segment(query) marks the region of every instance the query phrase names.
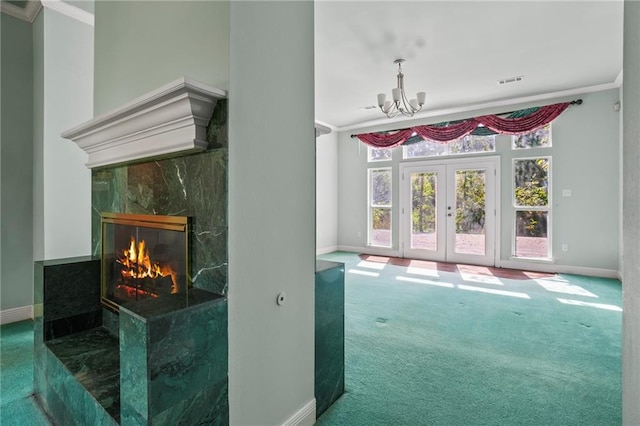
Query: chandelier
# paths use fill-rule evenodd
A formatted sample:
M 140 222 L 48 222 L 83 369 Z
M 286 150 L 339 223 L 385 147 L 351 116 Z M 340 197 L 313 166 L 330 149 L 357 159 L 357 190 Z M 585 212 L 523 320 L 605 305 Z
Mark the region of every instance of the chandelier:
M 386 101 L 386 96 L 383 92 L 377 95 L 378 105 L 383 113 L 386 114 L 388 118 L 393 118 L 400 114 L 408 117 L 412 117 L 417 112 L 421 110 L 425 102 L 426 94 L 425 92 L 418 92 L 415 99 L 408 100 L 405 93 L 403 80 L 404 76 L 401 66 L 405 59 L 402 58 L 394 60 L 394 64 L 398 64 L 397 87 L 392 89 L 392 95 L 393 101 Z

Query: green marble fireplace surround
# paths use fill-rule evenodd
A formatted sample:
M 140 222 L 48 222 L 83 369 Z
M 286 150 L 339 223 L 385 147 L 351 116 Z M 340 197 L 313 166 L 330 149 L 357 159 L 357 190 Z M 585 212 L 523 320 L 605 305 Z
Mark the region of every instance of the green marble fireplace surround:
M 218 98 L 207 128 L 205 148 L 198 132 L 198 149 L 113 164 L 102 164 L 92 169 L 92 255 L 88 257 L 35 262 L 34 304 L 36 308 L 34 383 L 36 397 L 54 422 L 62 425 L 229 424 L 228 396 L 227 231 L 227 102 Z M 189 245 L 188 296 L 172 295 L 121 306 L 118 313 L 101 306 L 101 212 L 189 217 L 190 223 Z M 84 124 L 69 132 L 91 133 Z M 138 143 L 133 135 L 130 143 Z
M 318 417 L 332 405 L 344 392 L 344 367 L 345 363 L 344 352 L 344 332 L 345 296 L 344 279 L 345 267 L 343 263 L 317 259 L 316 263 L 315 286 L 315 381 L 314 392 L 316 400 L 316 413 Z
M 209 147 L 203 152 L 129 164 L 102 167 L 92 170 L 92 249 L 94 255 L 99 255 L 101 246 L 101 212 L 178 216 L 187 216 L 191 218 L 190 252 L 191 256 L 191 280 L 194 287 L 223 295 L 227 292 L 227 179 L 228 150 L 227 145 L 226 100 L 218 100 L 209 129 Z

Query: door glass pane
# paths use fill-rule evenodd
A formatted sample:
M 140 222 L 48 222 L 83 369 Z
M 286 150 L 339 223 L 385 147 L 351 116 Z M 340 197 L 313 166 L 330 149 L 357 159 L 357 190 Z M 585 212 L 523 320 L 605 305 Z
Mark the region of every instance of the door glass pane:
M 388 208 L 372 208 L 371 211 L 372 224 L 370 244 L 376 246 L 391 247 L 391 210 Z
M 486 174 L 484 170 L 457 170 L 455 176 L 456 203 L 455 210 L 455 244 L 454 249 L 455 253 L 479 255 L 485 255 L 485 204 L 486 182 Z M 451 214 L 451 210 L 447 210 L 447 214 Z
M 515 256 L 519 257 L 538 258 L 548 258 L 548 241 L 547 226 L 548 212 L 544 211 L 516 211 L 516 229 Z
M 435 172 L 417 172 L 411 174 L 411 200 L 412 204 L 411 219 L 411 238 L 410 245 L 411 249 L 419 249 L 435 251 L 437 247 L 436 240 L 436 186 L 437 176 Z

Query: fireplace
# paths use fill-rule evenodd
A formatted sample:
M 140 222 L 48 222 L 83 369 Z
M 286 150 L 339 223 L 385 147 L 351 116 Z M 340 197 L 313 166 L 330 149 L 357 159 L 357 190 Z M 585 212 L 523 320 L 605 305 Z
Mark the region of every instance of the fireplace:
M 189 221 L 187 217 L 175 216 L 145 215 L 113 213 L 102 213 L 102 301 L 103 305 L 117 312 L 120 306 L 130 306 L 141 302 L 148 304 L 160 299 L 173 298 L 187 298 L 189 283 L 187 271 L 189 267 L 188 238 Z

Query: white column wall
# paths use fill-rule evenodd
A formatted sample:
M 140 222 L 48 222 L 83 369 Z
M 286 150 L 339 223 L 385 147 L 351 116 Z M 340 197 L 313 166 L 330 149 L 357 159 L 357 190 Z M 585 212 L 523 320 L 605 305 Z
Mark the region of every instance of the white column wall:
M 318 137 L 316 143 L 316 248 L 318 253 L 326 253 L 337 250 L 338 240 L 337 232 L 338 228 L 338 135 L 336 131 L 332 133 Z
M 623 301 L 622 368 L 623 425 L 631 426 L 640 425 L 640 270 L 640 123 L 637 118 L 640 114 L 640 3 L 633 1 L 624 1 L 624 51 L 623 122 L 623 259 L 622 265 Z
M 232 425 L 279 425 L 298 418 L 303 425 L 315 422 L 314 387 L 315 159 L 314 101 L 314 33 L 313 2 L 257 2 L 232 2 L 230 10 L 229 162 L 229 387 L 230 421 Z M 285 305 L 277 306 L 275 297 L 282 292 L 286 293 Z

